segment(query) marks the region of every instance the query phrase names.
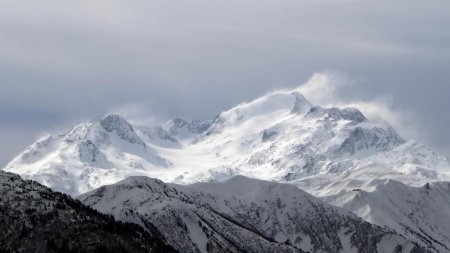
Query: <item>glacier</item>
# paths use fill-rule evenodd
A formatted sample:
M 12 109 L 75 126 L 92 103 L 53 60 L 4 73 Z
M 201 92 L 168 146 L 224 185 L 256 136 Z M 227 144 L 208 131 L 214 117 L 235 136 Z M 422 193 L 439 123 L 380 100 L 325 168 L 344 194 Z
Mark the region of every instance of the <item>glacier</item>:
M 108 114 L 100 120 L 81 122 L 65 133 L 42 137 L 6 165 L 4 170 L 39 182 L 55 190 L 75 196 L 91 191 L 101 186 L 113 184 L 132 176 L 142 176 L 159 179 L 167 183 L 190 185 L 201 182 L 220 182 L 240 175 L 246 177 L 292 185 L 332 205 L 343 208 L 376 225 L 388 227 L 436 253 L 450 251 L 450 231 L 445 220 L 450 210 L 448 183 L 450 179 L 450 163 L 446 158 L 414 140 L 406 140 L 387 123 L 369 119 L 356 108 L 326 108 L 312 104 L 297 90 L 299 89 L 275 91 L 248 102 L 244 102 L 218 114 L 213 120 L 188 120 L 176 118 L 162 124 L 150 125 L 134 124 L 118 114 Z M 427 186 L 430 196 L 422 193 Z

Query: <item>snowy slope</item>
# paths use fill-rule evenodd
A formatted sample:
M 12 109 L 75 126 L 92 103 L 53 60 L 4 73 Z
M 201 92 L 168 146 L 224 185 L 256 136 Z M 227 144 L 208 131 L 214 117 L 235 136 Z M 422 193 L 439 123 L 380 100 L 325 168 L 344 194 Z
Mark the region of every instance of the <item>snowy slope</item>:
M 424 184 L 429 181 L 445 180 L 450 178 L 449 161 L 416 142 L 403 140 L 392 128 L 383 123 L 371 122 L 356 108 L 323 108 L 313 105 L 296 90 L 274 92 L 249 102 L 243 103 L 221 113 L 212 121 L 190 121 L 174 119 L 162 125 L 150 126 L 133 126 L 119 115 L 109 115 L 97 122 L 86 122 L 76 126 L 66 134 L 46 137 L 38 141 L 8 164 L 4 169 L 36 180 L 57 190 L 76 195 L 102 185 L 116 182 L 129 176 L 144 175 L 182 184 L 226 179 L 236 174 L 271 181 L 295 181 L 306 177 L 337 174 L 361 175 L 365 173 L 351 173 L 375 166 L 382 168 L 377 176 L 395 175 L 396 179 L 410 185 Z M 367 182 L 367 177 L 356 178 Z
M 128 252 L 132 253 L 143 252 L 176 252 L 173 248 L 167 245 L 155 230 L 146 231 L 140 227 L 133 224 L 118 222 L 111 217 L 100 213 L 63 194 L 51 190 L 33 181 L 23 180 L 17 175 L 0 171 L 0 252 Z
M 4 170 L 20 174 L 26 178 L 35 180 L 55 190 L 74 195 L 87 191 L 108 183 L 115 183 L 118 179 L 133 175 L 143 174 L 149 170 L 155 168 L 160 169 L 168 167 L 171 163 L 158 155 L 156 151 L 146 144 L 142 138 L 138 136 L 134 129 L 126 120 L 119 116 L 110 114 L 106 116 L 98 122 L 85 122 L 77 125 L 67 133 L 55 136 L 49 135 L 41 138 L 8 164 Z
M 386 229 L 372 225 L 352 215 L 347 214 L 341 210 L 330 206 L 293 186 L 263 181 L 238 176 L 219 183 L 203 183 L 184 186 L 172 184 L 166 184 L 161 181 L 144 177 L 131 177 L 112 185 L 103 187 L 78 197 L 82 202 L 102 212 L 114 215 L 117 219 L 137 223 L 147 228 L 147 223 L 155 225 L 173 247 L 183 252 L 321 252 L 411 252 L 422 252 L 422 250 L 404 238 Z
M 394 229 L 399 233 L 412 240 L 419 242 L 423 246 L 431 249 L 437 252 L 450 252 L 450 182 L 435 182 L 427 184 L 421 187 L 412 187 L 393 180 L 379 180 L 376 185 L 373 191 L 354 190 L 343 193 L 336 196 L 328 197 L 326 201 L 334 205 L 340 206 L 347 210 L 355 213 L 359 216 L 372 223 L 382 226 L 387 226 Z
M 75 196 L 106 184 L 111 184 L 131 176 L 146 176 L 160 179 L 166 182 L 185 184 L 223 180 L 238 175 L 259 179 L 293 184 L 301 189 L 334 205 L 341 206 L 376 224 L 387 226 L 420 241 L 425 245 L 442 251 L 450 246 L 448 239 L 450 235 L 442 220 L 430 219 L 424 216 L 423 224 L 411 222 L 408 211 L 398 212 L 401 208 L 411 208 L 404 203 L 403 190 L 392 191 L 392 198 L 368 198 L 368 208 L 363 209 L 353 208 L 358 198 L 351 198 L 357 193 L 376 196 L 388 180 L 394 180 L 408 187 L 422 187 L 429 182 L 450 181 L 450 162 L 414 140 L 404 140 L 396 131 L 386 124 L 372 121 L 355 108 L 324 108 L 313 105 L 296 90 L 273 92 L 257 99 L 240 104 L 219 114 L 215 119 L 206 121 L 175 119 L 161 125 L 149 126 L 133 125 L 118 115 L 109 115 L 98 121 L 81 123 L 65 134 L 41 138 L 7 165 L 4 169 L 35 180 L 56 190 L 68 193 Z M 446 197 L 442 196 L 429 204 L 429 208 L 437 210 L 436 217 L 446 217 L 449 211 Z M 384 210 L 387 218 L 379 220 L 378 210 Z M 412 230 L 406 233 L 402 223 Z M 429 232 L 420 232 L 421 227 L 426 227 Z M 400 206 L 391 205 L 392 199 Z M 418 240 L 423 236 L 432 238 Z M 420 194 L 413 199 L 422 199 Z

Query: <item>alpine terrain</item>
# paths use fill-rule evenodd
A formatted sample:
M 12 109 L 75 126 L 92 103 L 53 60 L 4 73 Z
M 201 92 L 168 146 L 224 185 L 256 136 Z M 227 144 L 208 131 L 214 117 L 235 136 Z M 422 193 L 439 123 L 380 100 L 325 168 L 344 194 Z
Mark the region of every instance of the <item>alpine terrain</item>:
M 25 181 L 15 174 L 0 172 L 0 252 L 175 252 L 161 237 L 158 233 L 149 229 L 145 230 L 134 224 L 124 223 L 115 221 L 113 217 L 102 214 L 63 194 L 55 192 L 33 181 Z
M 80 197 L 84 203 L 121 220 L 134 222 L 146 227 L 146 222 L 153 223 L 174 247 L 181 250 L 195 250 L 232 248 L 236 251 L 262 249 L 317 251 L 333 252 L 351 247 L 360 252 L 371 251 L 392 241 L 391 249 L 422 248 L 434 252 L 450 252 L 450 164 L 447 159 L 414 140 L 406 140 L 386 123 L 370 120 L 356 108 L 325 108 L 311 104 L 298 89 L 273 92 L 220 113 L 212 120 L 186 120 L 177 118 L 159 125 L 146 126 L 134 124 L 118 114 L 109 114 L 99 120 L 80 123 L 64 134 L 43 136 L 5 166 L 4 170 L 38 182 L 57 191 Z M 183 236 L 179 244 L 167 235 Z M 345 212 L 351 212 L 373 225 L 367 224 Z M 404 239 L 420 247 L 403 244 Z M 155 217 L 167 217 L 163 224 Z M 318 216 L 322 217 L 320 227 L 316 224 Z M 146 177 L 161 179 L 164 183 Z M 257 180 L 277 182 L 282 185 Z M 320 205 L 316 198 L 325 203 Z
M 158 180 L 145 177 L 131 177 L 112 185 L 103 187 L 78 197 L 82 202 L 102 212 L 113 214 L 119 220 L 136 223 L 146 227 L 148 223 L 157 228 L 171 245 L 182 252 L 424 252 L 426 251 L 391 230 L 373 225 L 355 216 L 332 207 L 291 185 L 281 184 L 236 176 L 223 182 L 217 183 L 202 183 L 185 186 L 164 183 Z

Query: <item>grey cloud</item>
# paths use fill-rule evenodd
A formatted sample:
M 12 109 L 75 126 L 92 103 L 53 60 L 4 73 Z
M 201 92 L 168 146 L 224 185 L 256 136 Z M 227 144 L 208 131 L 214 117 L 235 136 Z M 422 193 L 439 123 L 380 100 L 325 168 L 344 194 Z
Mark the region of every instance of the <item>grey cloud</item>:
M 0 12 L 0 118 L 3 146 L 0 163 L 9 159 L 44 129 L 52 130 L 86 118 L 95 118 L 125 105 L 138 104 L 160 119 L 178 116 L 192 118 L 212 118 L 217 113 L 235 104 L 277 88 L 294 87 L 306 81 L 312 73 L 325 70 L 337 71 L 347 74 L 355 84 L 341 90 L 339 97 L 345 100 L 373 100 L 381 96 L 391 95 L 393 109 L 411 112 L 419 135 L 415 137 L 450 157 L 449 109 L 450 79 L 450 15 L 450 4 L 447 0 L 434 2 L 329 0 L 321 1 L 205 1 L 109 1 L 67 2 L 48 0 L 26 3 L 15 1 L 1 4 Z M 11 131 L 15 127 L 23 131 Z

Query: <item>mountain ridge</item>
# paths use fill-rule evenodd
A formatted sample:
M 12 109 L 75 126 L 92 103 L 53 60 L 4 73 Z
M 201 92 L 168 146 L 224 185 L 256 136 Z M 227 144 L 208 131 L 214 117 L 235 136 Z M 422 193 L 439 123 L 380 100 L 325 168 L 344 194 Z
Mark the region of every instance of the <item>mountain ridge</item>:
M 60 191 L 76 195 L 108 183 L 113 183 L 128 176 L 139 175 L 161 178 L 168 182 L 187 183 L 222 179 L 239 174 L 266 180 L 291 181 L 311 176 L 357 170 L 375 163 L 388 170 L 406 175 L 415 174 L 422 184 L 439 179 L 450 179 L 450 162 L 421 144 L 402 139 L 390 126 L 370 121 L 357 108 L 325 108 L 312 105 L 297 89 L 290 91 L 278 91 L 236 106 L 219 114 L 213 121 L 189 121 L 177 118 L 160 125 L 152 126 L 133 125 L 120 115 L 108 114 L 100 120 L 80 123 L 64 134 L 47 136 L 40 139 L 6 165 L 3 170 L 17 173 L 27 178 L 31 178 Z M 64 185 L 58 185 L 57 180 L 69 182 Z M 410 185 L 409 179 L 397 179 Z
M 35 182 L 23 180 L 17 175 L 0 171 L 0 230 L 0 252 L 7 252 L 175 252 L 161 237 L 156 230 L 146 231 L 135 224 L 119 222 L 112 217 L 100 213 L 63 194 L 55 192 Z
M 450 164 L 447 159 L 416 141 L 403 139 L 390 125 L 371 120 L 355 108 L 325 108 L 311 104 L 302 94 L 295 90 L 274 92 L 249 102 L 242 103 L 219 114 L 215 119 L 206 121 L 175 119 L 161 125 L 145 126 L 130 123 L 122 116 L 110 114 L 98 121 L 80 123 L 65 134 L 41 138 L 7 165 L 4 169 L 38 181 L 56 190 L 76 196 L 102 186 L 113 184 L 130 176 L 143 176 L 161 179 L 165 182 L 185 185 L 202 182 L 222 181 L 237 175 L 269 181 L 291 184 L 330 204 L 340 206 L 366 220 L 382 226 L 387 226 L 399 233 L 403 233 L 437 252 L 444 251 L 449 247 L 447 227 L 438 227 L 442 221 L 430 219 L 424 214 L 425 224 L 412 221 L 408 212 L 402 212 L 400 218 L 396 214 L 401 205 L 408 208 L 401 195 L 408 189 L 415 192 L 414 187 L 423 187 L 439 181 L 450 181 Z M 389 191 L 390 198 L 376 197 L 386 180 L 394 180 L 404 184 L 395 191 Z M 364 212 L 357 208 L 350 208 L 358 203 L 354 196 L 358 194 L 368 197 L 369 202 Z M 378 211 L 387 206 L 386 219 L 398 219 L 406 222 L 404 227 L 397 222 L 388 222 L 378 219 Z M 445 207 L 441 212 L 450 208 L 445 198 L 439 197 L 430 203 L 431 207 Z M 423 197 L 419 191 L 411 200 L 422 201 Z M 423 228 L 434 228 L 429 234 L 419 231 Z M 398 206 L 390 204 L 394 199 Z
M 397 249 L 414 252 L 426 252 L 422 248 L 389 230 L 374 226 L 353 215 L 332 207 L 291 185 L 269 182 L 237 176 L 221 182 L 186 185 L 166 184 L 159 180 L 145 177 L 130 177 L 115 184 L 102 187 L 79 197 L 82 202 L 93 207 L 102 212 L 112 214 L 118 219 L 139 224 L 145 227 L 145 221 L 149 221 L 156 226 L 170 244 L 180 251 L 189 252 L 223 251 L 232 252 L 347 252 L 354 250 L 361 252 L 376 252 L 382 249 L 393 251 Z

